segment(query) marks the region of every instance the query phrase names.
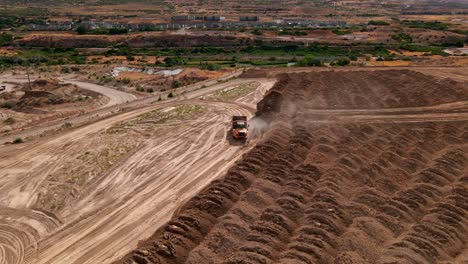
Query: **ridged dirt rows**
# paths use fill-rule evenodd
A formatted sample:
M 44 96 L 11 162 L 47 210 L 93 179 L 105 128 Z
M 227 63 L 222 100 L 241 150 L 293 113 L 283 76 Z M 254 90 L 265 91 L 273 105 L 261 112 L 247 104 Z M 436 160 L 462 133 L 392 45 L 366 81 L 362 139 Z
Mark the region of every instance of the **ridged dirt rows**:
M 228 264 L 255 263 L 435 263 L 439 262 L 462 263 L 468 260 L 467 240 L 468 180 L 468 118 L 466 108 L 457 109 L 457 120 L 424 121 L 425 116 L 414 116 L 412 122 L 398 121 L 398 113 L 391 121 L 384 119 L 369 123 L 338 120 L 331 111 L 329 119 L 317 121 L 308 113 L 321 109 L 369 109 L 362 114 L 370 115 L 375 110 L 398 108 L 436 106 L 440 104 L 461 103 L 468 98 L 468 88 L 462 84 L 448 80 L 434 79 L 425 75 L 405 70 L 397 71 L 322 72 L 310 74 L 292 74 L 280 76 L 278 83 L 259 104 L 257 116 L 269 122 L 271 126 L 264 138 L 220 179 L 215 181 L 185 205 L 173 219 L 119 262 L 124 263 L 224 263 Z

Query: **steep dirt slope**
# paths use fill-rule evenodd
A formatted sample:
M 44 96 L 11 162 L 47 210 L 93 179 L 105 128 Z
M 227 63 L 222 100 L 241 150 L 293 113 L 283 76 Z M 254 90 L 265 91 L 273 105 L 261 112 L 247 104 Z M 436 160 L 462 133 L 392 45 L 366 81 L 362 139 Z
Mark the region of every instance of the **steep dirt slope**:
M 355 72 L 325 72 L 283 75 L 275 86 L 258 105 L 257 118 L 269 122 L 270 129 L 267 135 L 220 179 L 215 181 L 187 203 L 172 220 L 118 263 L 308 263 L 425 263 L 448 262 L 463 263 L 467 257 L 468 163 L 468 109 L 466 105 L 468 90 L 464 84 L 403 70 L 399 71 Z

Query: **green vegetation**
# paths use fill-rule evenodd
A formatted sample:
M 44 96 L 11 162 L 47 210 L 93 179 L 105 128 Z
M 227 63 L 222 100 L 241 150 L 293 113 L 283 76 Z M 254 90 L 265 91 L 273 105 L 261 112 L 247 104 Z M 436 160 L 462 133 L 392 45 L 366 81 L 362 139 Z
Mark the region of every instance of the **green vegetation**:
M 390 24 L 384 21 L 376 21 L 372 20 L 368 22 L 368 25 L 382 26 L 386 26 Z
M 295 30 L 296 31 L 284 30 L 283 31 L 279 31 L 278 35 L 282 35 L 299 36 L 306 36 L 308 35 L 307 32 L 303 31 Z
M 391 38 L 397 41 L 397 42 L 404 43 L 412 43 L 413 41 L 412 36 L 408 34 L 401 31 L 391 35 Z
M 82 34 L 87 34 L 88 31 L 86 27 L 82 25 L 80 25 L 76 30 L 77 34 L 84 35 Z
M 343 35 L 352 34 L 352 31 L 348 30 L 341 29 L 335 28 L 336 29 L 332 29 L 332 32 L 337 35 Z
M 259 29 L 254 29 L 252 32 L 252 34 L 257 35 L 259 36 L 263 34 L 261 30 Z
M 400 22 L 401 24 L 402 25 L 407 26 L 411 28 L 419 28 L 437 30 L 441 30 L 443 31 L 448 29 L 449 25 L 450 24 L 443 23 L 438 21 L 434 21 L 430 22 L 417 20 L 404 20 Z
M 176 114 L 177 119 L 183 119 L 181 120 L 187 119 L 192 117 L 193 115 L 202 113 L 204 110 L 204 108 L 202 106 L 198 105 L 182 105 L 177 107 L 173 110 Z
M 13 36 L 7 33 L 4 32 L 0 34 L 0 46 L 6 46 L 11 44 L 13 40 Z
M 187 62 L 183 59 L 179 57 L 168 57 L 164 59 L 165 66 L 164 64 L 164 66 L 168 67 L 172 67 L 181 65 L 185 65 L 186 63 Z
M 333 66 L 346 66 L 350 64 L 350 59 L 348 58 L 342 58 L 336 61 L 331 62 L 330 65 Z
M 9 109 L 13 109 L 15 107 L 15 103 L 11 101 L 6 101 L 0 106 L 3 108 Z
M 124 28 L 114 28 L 102 29 L 98 29 L 88 30 L 85 26 L 81 25 L 76 30 L 77 34 L 81 35 L 86 34 L 105 35 L 113 35 L 124 34 L 128 33 L 128 29 Z
M 178 80 L 174 80 L 171 85 L 172 88 L 175 89 L 180 87 L 180 82 Z
M 222 100 L 226 101 L 233 100 L 246 95 L 254 91 L 258 87 L 259 83 L 255 82 L 249 82 L 251 83 L 242 84 L 238 86 L 229 89 L 229 88 L 224 90 L 218 91 L 205 97 L 207 99 Z
M 323 62 L 321 60 L 309 55 L 307 56 L 305 56 L 304 59 L 300 60 L 298 63 L 299 66 L 322 66 L 323 64 Z
M 19 144 L 24 142 L 22 138 L 17 138 L 11 143 L 15 144 Z
M 440 46 L 429 46 L 425 45 L 409 44 L 403 44 L 398 47 L 399 49 L 408 51 L 413 52 L 426 52 L 427 54 L 434 55 L 438 55 L 447 56 L 450 54 L 448 54 L 443 51 L 444 49 L 444 47 Z
M 18 8 L 0 9 L 0 29 L 10 28 L 13 29 L 18 29 L 30 24 L 39 24 L 39 25 L 47 23 L 47 17 L 49 14 L 48 10 L 44 8 L 25 7 L 23 8 Z
M 176 96 L 172 93 L 174 92 L 170 92 L 168 95 L 168 98 L 173 98 Z

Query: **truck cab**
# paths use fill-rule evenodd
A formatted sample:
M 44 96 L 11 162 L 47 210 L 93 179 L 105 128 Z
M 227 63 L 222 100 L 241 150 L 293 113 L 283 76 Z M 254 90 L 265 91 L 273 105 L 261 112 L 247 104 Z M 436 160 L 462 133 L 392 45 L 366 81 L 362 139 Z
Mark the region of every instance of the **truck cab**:
M 247 117 L 245 116 L 233 116 L 232 121 L 232 135 L 234 139 L 238 139 L 243 140 L 247 139 L 248 133 L 248 128 Z

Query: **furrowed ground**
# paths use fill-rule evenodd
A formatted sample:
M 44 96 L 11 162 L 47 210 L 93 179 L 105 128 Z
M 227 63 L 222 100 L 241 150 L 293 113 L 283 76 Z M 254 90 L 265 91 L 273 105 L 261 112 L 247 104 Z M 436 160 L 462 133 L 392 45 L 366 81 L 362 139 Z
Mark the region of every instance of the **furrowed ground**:
M 408 70 L 387 70 L 383 71 L 327 71 L 311 73 L 293 73 L 280 75 L 277 84 L 258 105 L 257 118 L 269 123 L 269 131 L 257 145 L 243 156 L 223 177 L 213 182 L 196 196 L 188 201 L 170 221 L 118 263 L 348 263 L 465 263 L 468 259 L 467 241 L 468 177 L 468 90 L 466 84 L 447 79 L 441 79 Z

